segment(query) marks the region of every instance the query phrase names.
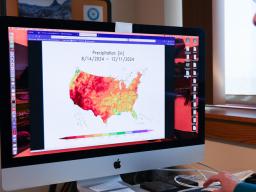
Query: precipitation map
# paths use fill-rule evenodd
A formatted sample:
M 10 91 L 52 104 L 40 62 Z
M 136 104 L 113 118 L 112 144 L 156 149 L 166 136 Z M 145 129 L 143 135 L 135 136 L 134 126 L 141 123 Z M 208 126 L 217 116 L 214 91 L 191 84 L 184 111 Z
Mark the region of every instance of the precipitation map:
M 138 93 L 137 92 L 140 81 L 142 75 L 139 71 L 137 74 L 128 86 L 123 81 L 116 79 L 112 77 L 105 77 L 93 75 L 78 69 L 75 74 L 70 83 L 70 97 L 73 101 L 75 105 L 77 105 L 84 110 L 88 111 L 92 111 L 95 116 L 100 116 L 105 124 L 111 116 L 115 115 L 119 115 L 123 112 L 130 112 L 135 119 L 137 116 L 136 112 L 134 111 L 133 107 L 138 97 Z

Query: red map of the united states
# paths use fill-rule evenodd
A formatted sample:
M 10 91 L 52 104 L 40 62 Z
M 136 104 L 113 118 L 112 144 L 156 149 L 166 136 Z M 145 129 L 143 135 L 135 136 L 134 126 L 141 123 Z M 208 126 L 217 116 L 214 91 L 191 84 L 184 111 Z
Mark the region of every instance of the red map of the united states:
M 105 77 L 93 75 L 79 70 L 77 70 L 74 76 L 71 81 L 70 86 L 70 98 L 73 100 L 74 104 L 85 110 L 91 110 L 95 116 L 100 116 L 105 124 L 109 118 L 114 115 L 119 115 L 123 112 L 130 112 L 135 119 L 137 117 L 136 112 L 132 109 L 138 97 L 138 93 L 137 92 L 140 81 L 142 75 L 139 71 L 136 76 L 128 86 L 122 81 L 116 79 L 112 77 Z

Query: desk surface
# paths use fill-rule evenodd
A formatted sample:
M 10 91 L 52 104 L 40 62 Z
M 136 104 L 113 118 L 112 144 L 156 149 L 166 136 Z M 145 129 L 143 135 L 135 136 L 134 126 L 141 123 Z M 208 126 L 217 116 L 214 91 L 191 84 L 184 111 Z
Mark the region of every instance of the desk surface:
M 134 173 L 133 179 L 134 185 L 129 184 L 123 181 L 120 177 L 121 176 L 115 176 L 107 178 L 105 178 L 101 181 L 102 180 L 96 180 L 82 181 L 78 182 L 78 190 L 81 192 L 101 192 L 105 191 L 126 192 L 146 192 L 146 190 L 140 188 L 140 186 L 139 182 L 142 182 L 148 179 L 150 180 L 157 181 L 161 181 L 175 185 L 174 179 L 173 181 L 174 176 L 182 174 L 191 175 L 195 174 L 196 172 L 189 171 L 189 170 L 194 169 L 202 169 L 210 171 L 210 168 L 203 165 L 197 164 L 191 164 L 191 165 L 175 167 L 175 169 L 188 169 L 188 171 L 169 171 L 159 170 L 149 171 L 150 173 L 151 178 L 150 178 L 144 175 L 148 173 L 146 172 L 142 172 Z M 133 176 L 130 174 L 126 174 L 130 177 Z M 207 175 L 208 177 L 210 173 L 208 173 Z M 179 190 L 184 189 L 183 187 Z M 130 178 L 126 179 L 129 180 Z

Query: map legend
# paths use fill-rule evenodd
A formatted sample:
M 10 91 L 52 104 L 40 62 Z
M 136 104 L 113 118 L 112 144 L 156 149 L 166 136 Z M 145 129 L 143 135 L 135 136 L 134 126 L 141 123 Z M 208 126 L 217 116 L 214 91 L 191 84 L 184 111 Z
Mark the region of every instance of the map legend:
M 74 139 L 82 139 L 89 138 L 98 137 L 113 136 L 117 136 L 131 134 L 138 134 L 145 133 L 153 131 L 154 130 L 150 130 L 144 129 L 146 130 L 142 130 L 126 131 L 118 132 L 104 133 L 96 134 L 86 135 L 70 136 L 64 137 L 59 139 L 69 140 Z

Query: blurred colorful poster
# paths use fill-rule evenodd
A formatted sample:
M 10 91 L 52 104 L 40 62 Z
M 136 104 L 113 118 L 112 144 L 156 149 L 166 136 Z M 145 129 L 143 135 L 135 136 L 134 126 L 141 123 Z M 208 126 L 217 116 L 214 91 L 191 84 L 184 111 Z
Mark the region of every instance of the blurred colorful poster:
M 28 17 L 44 18 L 63 19 L 71 19 L 71 0 L 19 0 L 19 16 Z

